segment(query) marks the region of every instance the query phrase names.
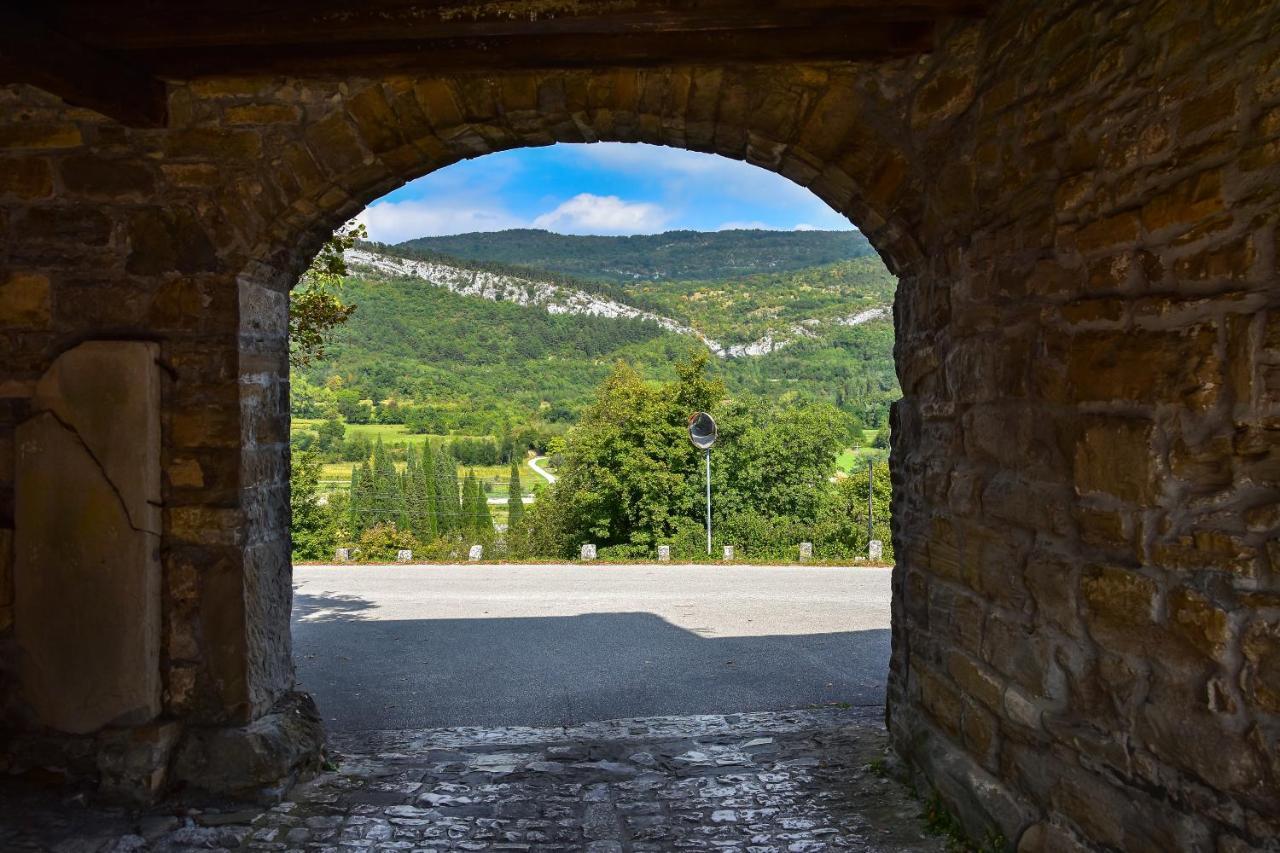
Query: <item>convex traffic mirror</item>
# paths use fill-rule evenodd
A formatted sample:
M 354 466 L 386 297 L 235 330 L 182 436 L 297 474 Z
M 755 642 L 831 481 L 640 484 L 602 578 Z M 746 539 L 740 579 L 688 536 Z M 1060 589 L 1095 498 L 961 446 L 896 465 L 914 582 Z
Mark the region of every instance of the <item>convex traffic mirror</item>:
M 706 412 L 698 412 L 690 417 L 688 428 L 690 439 L 694 446 L 702 450 L 709 450 L 717 439 L 717 427 L 714 418 Z

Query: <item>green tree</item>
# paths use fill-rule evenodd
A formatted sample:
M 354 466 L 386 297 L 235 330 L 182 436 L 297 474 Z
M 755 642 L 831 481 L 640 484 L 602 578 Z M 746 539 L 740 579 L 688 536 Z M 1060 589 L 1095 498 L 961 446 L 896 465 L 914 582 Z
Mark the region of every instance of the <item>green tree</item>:
M 321 460 L 317 455 L 308 453 L 292 453 L 291 458 L 290 483 L 291 534 L 293 559 L 298 560 L 313 560 L 331 557 L 337 534 L 335 519 L 323 502 L 319 487 Z
M 404 499 L 402 483 L 391 457 L 380 436 L 374 446 L 372 461 L 372 489 L 373 505 L 372 522 L 392 523 L 404 526 Z
M 343 277 L 347 272 L 344 253 L 367 235 L 363 225 L 356 225 L 336 232 L 325 242 L 290 294 L 289 331 L 291 366 L 302 367 L 324 358 L 333 331 L 347 321 L 357 308 L 354 304 L 344 304 L 340 292 Z
M 701 357 L 677 366 L 678 381 L 664 384 L 646 382 L 633 368 L 620 362 L 598 390 L 595 402 L 585 411 L 577 427 L 566 435 L 563 467 L 548 496 L 534 504 L 527 518 L 540 532 L 545 550 L 569 557 L 584 540 L 605 546 L 627 544 L 650 548 L 668 539 L 701 515 L 701 455 L 687 440 L 687 420 L 694 411 L 712 409 L 723 394 L 723 385 L 706 377 L 707 358 Z
M 508 530 L 513 531 L 519 527 L 524 515 L 524 505 L 522 499 L 522 490 L 520 478 L 519 461 L 513 456 L 511 460 L 508 484 Z
M 335 413 L 321 422 L 316 428 L 317 439 L 316 444 L 318 450 L 327 454 L 335 454 L 339 451 L 345 435 L 345 426 Z
M 367 456 L 358 466 L 353 467 L 350 494 L 350 512 L 352 536 L 357 537 L 365 530 L 375 524 L 374 476 Z
M 441 534 L 454 534 L 462 532 L 462 509 L 460 501 L 456 462 L 442 446 L 435 455 L 435 473 L 439 524 L 438 528 Z
M 423 468 L 423 463 L 412 444 L 406 450 L 406 465 L 403 473 L 405 510 L 408 528 L 420 541 L 429 542 L 435 539 L 435 523 L 434 502 L 428 479 Z

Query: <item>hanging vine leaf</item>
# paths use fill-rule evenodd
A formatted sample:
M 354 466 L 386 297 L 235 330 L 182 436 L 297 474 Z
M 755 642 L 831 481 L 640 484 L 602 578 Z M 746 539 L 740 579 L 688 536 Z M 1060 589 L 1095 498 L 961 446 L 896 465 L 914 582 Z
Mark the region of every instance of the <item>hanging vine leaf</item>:
M 356 310 L 356 305 L 344 303 L 341 297 L 341 287 L 347 271 L 344 252 L 368 236 L 364 226 L 358 224 L 340 229 L 325 243 L 291 293 L 289 326 L 290 348 L 290 363 L 292 367 L 304 367 L 325 357 L 327 346 L 335 329 L 345 323 Z

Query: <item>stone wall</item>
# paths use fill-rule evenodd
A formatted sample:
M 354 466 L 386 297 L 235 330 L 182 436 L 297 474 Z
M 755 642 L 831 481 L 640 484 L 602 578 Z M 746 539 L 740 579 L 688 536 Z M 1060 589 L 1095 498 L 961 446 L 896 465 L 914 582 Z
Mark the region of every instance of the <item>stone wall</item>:
M 286 291 L 329 230 L 396 185 L 462 158 L 552 141 L 648 141 L 742 158 L 802 183 L 862 227 L 901 279 L 896 315 L 903 400 L 895 411 L 896 597 L 889 722 L 898 749 L 979 835 L 996 831 L 1025 849 L 1230 850 L 1260 845 L 1280 821 L 1280 553 L 1280 286 L 1275 243 L 1280 189 L 1280 5 L 1009 0 L 983 22 L 953 26 L 933 55 L 876 66 L 619 70 L 330 82 L 289 79 L 213 80 L 172 86 L 170 129 L 133 132 L 29 88 L 0 89 L 0 650 L 13 660 L 8 567 L 13 534 L 13 426 L 30 418 L 33 386 L 59 353 L 94 337 L 151 340 L 159 347 L 162 375 L 162 718 L 191 726 L 237 725 L 259 718 L 292 687 L 288 626 Z
M 925 87 L 965 95 L 965 114 L 950 132 L 917 123 L 915 141 L 939 182 L 929 190 L 927 286 L 899 292 L 897 354 L 905 398 L 895 412 L 894 469 L 897 570 L 890 722 L 896 744 L 981 834 L 983 820 L 1026 850 L 1077 850 L 1087 842 L 1124 851 L 1236 850 L 1273 844 L 1280 831 L 1280 280 L 1276 248 L 1280 193 L 1280 5 L 1255 2 L 1169 3 L 1047 4 L 1000 10 L 977 43 L 979 71 L 958 76 L 942 63 Z

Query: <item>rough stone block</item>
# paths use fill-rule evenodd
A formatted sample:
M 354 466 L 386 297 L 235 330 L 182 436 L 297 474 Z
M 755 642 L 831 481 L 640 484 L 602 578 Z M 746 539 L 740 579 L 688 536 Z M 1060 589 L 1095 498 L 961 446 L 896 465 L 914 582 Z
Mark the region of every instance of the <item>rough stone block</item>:
M 1195 590 L 1184 587 L 1170 593 L 1168 603 L 1170 629 L 1194 648 L 1210 658 L 1221 658 L 1227 651 L 1230 640 L 1229 614 L 1215 605 L 1206 597 Z
M 45 198 L 53 192 L 52 174 L 48 161 L 34 158 L 0 160 L 0 195 L 11 194 L 23 199 Z
M 47 328 L 51 318 L 50 281 L 46 276 L 32 273 L 14 272 L 0 283 L 0 327 L 11 328 Z
M 484 550 L 482 545 L 477 544 L 470 547 L 468 557 L 469 561 L 475 562 L 483 559 L 483 554 Z
M 1158 595 L 1158 588 L 1155 582 L 1146 576 L 1122 568 L 1094 566 L 1085 572 L 1081 584 L 1084 601 L 1096 621 L 1116 626 L 1141 628 L 1154 624 Z
M 670 546 L 666 545 L 660 545 L 657 549 L 657 558 L 659 562 L 670 562 Z
M 59 357 L 40 381 L 32 404 L 35 414 L 18 427 L 15 545 L 15 625 L 23 698 L 39 722 L 62 731 L 84 734 L 110 724 L 141 724 L 153 718 L 160 709 L 160 381 L 157 344 L 140 342 L 87 342 Z
M 351 561 L 352 549 L 348 548 L 337 548 L 335 551 L 335 562 L 342 563 L 346 563 Z
M 109 730 L 101 735 L 97 763 L 101 775 L 100 788 L 108 795 L 119 798 L 146 801 L 160 794 L 167 782 L 169 760 L 181 734 L 181 726 L 174 722 L 152 724 L 131 729 Z
M 1216 330 L 1204 326 L 1184 332 L 1130 330 L 1122 334 L 1111 331 L 1079 334 L 1071 338 L 1067 374 L 1076 401 L 1182 401 L 1200 409 L 1213 404 L 1223 384 L 1220 360 L 1216 353 Z
M 874 539 L 869 542 L 868 551 L 868 558 L 873 561 L 879 561 L 883 559 L 883 541 Z
M 723 546 L 723 561 L 732 561 L 734 558 L 734 546 L 730 545 Z
M 63 185 L 70 192 L 96 198 L 111 198 L 125 196 L 144 196 L 153 190 L 154 178 L 151 169 L 142 163 L 83 154 L 64 158 L 58 161 Z
M 33 121 L 0 125 L 0 148 L 23 149 L 62 149 L 78 147 L 83 141 L 80 129 L 76 124 L 69 122 L 50 122 Z
M 177 780 L 202 791 L 240 796 L 259 794 L 265 787 L 276 786 L 300 773 L 318 769 L 324 741 L 322 724 L 312 699 L 307 694 L 291 693 L 285 695 L 268 714 L 242 727 L 223 727 L 193 730 L 187 735 L 178 751 L 173 768 Z
M 801 542 L 798 551 L 799 560 L 803 562 L 812 559 L 813 553 L 813 546 L 811 542 Z
M 595 560 L 597 557 L 597 550 L 595 544 L 587 543 L 581 546 L 580 553 L 580 559 L 585 560 Z
M 397 551 L 396 558 L 396 562 L 401 563 L 406 563 L 411 562 L 413 558 L 413 554 L 412 550 L 406 549 L 401 549 Z
M 1086 424 L 1076 444 L 1074 471 L 1077 492 L 1103 492 L 1131 502 L 1146 503 L 1154 499 L 1156 489 L 1152 445 L 1153 424 L 1142 420 L 1118 418 L 1095 418 Z
M 1245 660 L 1245 666 L 1242 678 L 1247 697 L 1255 706 L 1272 714 L 1280 713 L 1280 622 L 1256 621 L 1245 630 L 1242 644 Z

